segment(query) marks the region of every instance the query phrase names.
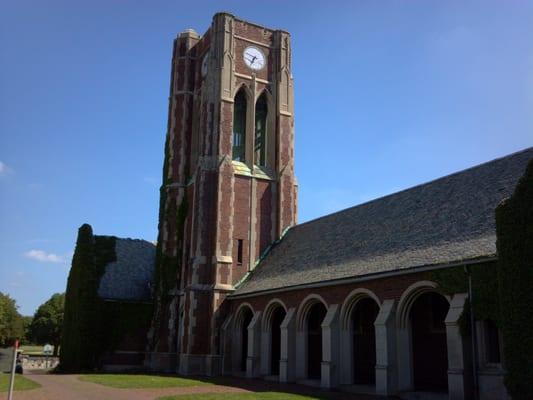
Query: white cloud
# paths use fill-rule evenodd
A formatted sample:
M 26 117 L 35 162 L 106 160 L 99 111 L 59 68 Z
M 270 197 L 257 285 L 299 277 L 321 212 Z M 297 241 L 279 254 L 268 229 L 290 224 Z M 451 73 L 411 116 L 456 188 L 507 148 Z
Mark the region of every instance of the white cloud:
M 12 174 L 13 174 L 13 169 L 4 162 L 2 161 L 0 161 L 0 178 L 6 177 Z
M 146 183 L 150 185 L 154 185 L 154 186 L 159 184 L 160 183 L 160 179 L 152 177 L 144 177 L 143 180 Z
M 33 259 L 42 262 L 63 263 L 65 261 L 63 257 L 52 253 L 48 253 L 44 251 L 40 250 L 31 250 L 23 254 L 28 258 Z
M 8 174 L 11 170 L 4 162 L 0 161 L 0 176 L 4 176 Z

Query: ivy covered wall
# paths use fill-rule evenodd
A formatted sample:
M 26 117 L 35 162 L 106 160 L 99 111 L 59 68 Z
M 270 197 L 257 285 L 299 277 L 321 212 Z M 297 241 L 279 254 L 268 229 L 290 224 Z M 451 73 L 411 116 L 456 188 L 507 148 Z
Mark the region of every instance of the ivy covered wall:
M 170 189 L 173 183 L 169 169 L 171 160 L 170 150 L 171 142 L 170 134 L 167 134 L 165 145 L 165 154 L 162 175 L 162 185 L 160 191 L 158 234 L 154 273 L 154 289 L 153 293 L 154 311 L 152 318 L 148 347 L 149 351 L 167 351 L 175 345 L 176 338 L 174 333 L 168 332 L 167 340 L 162 340 L 167 329 L 162 324 L 168 324 L 168 320 L 163 321 L 168 315 L 175 295 L 170 294 L 172 290 L 179 287 L 178 279 L 181 266 L 181 260 L 184 226 L 188 210 L 187 193 L 183 193 L 181 202 L 177 204 L 176 198 L 179 197 L 175 189 Z M 174 246 L 169 246 L 170 242 L 174 242 Z
M 484 320 L 489 319 L 495 322 L 497 326 L 500 326 L 500 308 L 498 292 L 498 274 L 497 261 L 469 265 L 467 268 L 472 277 L 473 305 L 474 316 L 476 320 Z M 445 294 L 452 295 L 456 293 L 468 293 L 468 275 L 462 265 L 457 267 L 435 270 L 430 273 L 430 279 L 438 284 L 441 291 Z M 464 307 L 465 311 L 461 317 L 460 322 L 461 333 L 465 336 L 470 335 L 470 325 L 469 314 L 470 304 L 468 299 Z
M 533 160 L 530 161 L 525 174 L 519 182 L 513 195 L 497 207 L 496 213 L 498 262 L 498 274 L 501 317 L 501 326 L 503 337 L 505 370 L 506 368 L 505 384 L 513 400 L 520 400 L 533 399 Z
M 113 350 L 120 342 L 124 335 L 141 327 L 148 328 L 152 310 L 151 304 L 114 302 L 106 302 L 98 296 L 98 288 L 107 264 L 116 261 L 115 246 L 117 238 L 113 236 L 101 236 L 93 235 L 91 225 L 85 224 L 79 228 L 77 242 L 67 283 L 63 332 L 61 343 L 60 364 L 60 370 L 67 372 L 74 372 L 88 370 L 93 370 L 99 367 L 99 359 L 104 352 Z
M 496 323 L 503 335 L 503 362 L 506 373 L 505 384 L 513 400 L 525 400 L 533 399 L 533 161 L 530 161 L 524 175 L 520 180 L 513 195 L 498 206 L 496 210 L 496 225 L 498 261 L 469 266 L 472 277 L 473 291 L 473 309 L 476 320 L 490 319 Z M 468 292 L 468 280 L 463 266 L 433 271 L 430 278 L 438 284 L 442 291 L 448 294 Z M 469 334 L 469 317 L 467 313 L 470 307 L 468 303 L 461 319 L 461 327 L 463 334 Z

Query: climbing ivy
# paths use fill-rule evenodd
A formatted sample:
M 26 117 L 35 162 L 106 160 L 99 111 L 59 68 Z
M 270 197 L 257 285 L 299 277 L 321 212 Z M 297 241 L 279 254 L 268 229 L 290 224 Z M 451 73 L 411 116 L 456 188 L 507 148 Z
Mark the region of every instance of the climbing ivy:
M 499 306 L 497 270 L 496 262 L 479 263 L 467 267 L 472 277 L 473 305 L 474 316 L 476 320 L 483 320 L 488 319 L 492 320 L 499 326 L 500 317 Z M 468 276 L 463 265 L 457 267 L 435 270 L 430 273 L 430 279 L 437 283 L 440 289 L 444 294 L 451 295 L 458 293 L 468 293 Z M 470 335 L 470 301 L 468 298 L 459 321 L 461 332 L 464 336 Z
M 100 352 L 107 351 L 111 351 L 116 348 L 124 338 L 129 334 L 136 334 L 140 330 L 145 333 L 150 324 L 153 311 L 153 306 L 149 303 L 138 303 L 109 301 L 103 304 L 100 324 L 104 333 Z
M 499 295 L 501 307 L 501 326 L 503 338 L 506 374 L 505 379 L 505 384 L 511 396 L 515 400 L 533 399 L 533 263 L 533 159 L 529 164 L 524 175 L 519 182 L 513 195 L 496 208 L 496 219 L 498 262 Z
M 90 225 L 84 224 L 79 228 L 77 241 L 71 268 L 68 279 L 65 297 L 65 312 L 60 362 L 62 371 L 70 371 L 91 370 L 95 368 L 100 354 L 103 335 L 100 320 L 102 313 L 103 302 L 99 297 L 97 293 L 100 280 L 105 270 L 105 265 L 116 260 L 115 249 L 116 238 L 107 236 L 94 236 Z
M 504 350 L 504 360 L 506 372 L 505 384 L 512 398 L 516 400 L 533 399 L 533 320 L 532 316 L 533 304 L 533 290 L 531 290 L 533 281 L 533 161 L 530 161 L 525 174 L 520 180 L 513 195 L 498 206 L 496 210 L 496 223 L 498 262 L 470 266 L 473 288 L 473 312 L 477 320 L 490 319 L 502 330 Z M 431 277 L 445 293 L 450 294 L 468 291 L 468 282 L 463 267 L 431 271 Z M 463 334 L 468 334 L 469 324 L 469 304 L 465 304 L 465 312 L 461 317 L 461 327 Z
M 168 194 L 168 187 L 172 182 L 169 176 L 170 154 L 170 135 L 167 134 L 165 145 L 165 156 L 163 168 L 162 186 L 160 192 L 158 235 L 154 273 L 154 289 L 153 293 L 154 307 L 151 328 L 152 333 L 148 344 L 149 350 L 156 350 L 158 343 L 158 334 L 161 324 L 161 319 L 164 314 L 163 310 L 168 306 L 172 300 L 169 294 L 172 289 L 177 288 L 180 268 L 184 226 L 187 214 L 188 207 L 186 194 L 177 208 L 174 203 L 169 203 Z M 175 221 L 175 236 L 177 249 L 176 256 L 167 255 L 163 250 L 163 234 L 165 225 Z
M 101 355 L 107 351 L 112 351 L 129 332 L 135 332 L 141 329 L 147 330 L 152 312 L 151 304 L 128 303 L 118 302 L 106 302 L 98 296 L 98 290 L 101 278 L 105 272 L 106 265 L 116 261 L 115 247 L 117 238 L 113 236 L 99 236 L 93 235 L 91 225 L 85 224 L 79 229 L 76 247 L 68 280 L 65 301 L 65 313 L 60 358 L 60 370 L 67 372 L 75 372 L 98 369 Z

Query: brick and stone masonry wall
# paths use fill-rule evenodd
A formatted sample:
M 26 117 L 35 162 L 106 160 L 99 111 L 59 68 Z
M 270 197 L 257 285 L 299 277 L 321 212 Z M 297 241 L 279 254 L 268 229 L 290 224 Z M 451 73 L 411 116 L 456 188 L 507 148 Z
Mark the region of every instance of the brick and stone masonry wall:
M 311 294 L 316 294 L 322 297 L 328 305 L 335 304 L 342 305 L 350 293 L 357 288 L 362 288 L 370 290 L 378 297 L 381 302 L 388 299 L 399 300 L 403 292 L 411 285 L 416 282 L 430 279 L 429 273 L 424 272 L 400 275 L 392 277 L 380 278 L 375 279 L 358 283 L 342 284 L 312 288 L 295 289 L 290 291 L 253 296 L 235 299 L 231 300 L 231 312 L 237 310 L 242 303 L 248 303 L 253 307 L 254 311 L 263 311 L 268 303 L 273 299 L 278 299 L 282 301 L 288 309 L 292 307 L 297 309 L 305 298 Z
M 240 20 L 225 12 L 214 15 L 212 25 L 202 38 L 192 31 L 184 31 L 175 42 L 172 68 L 168 131 L 169 146 L 166 200 L 161 206 L 166 218 L 161 222 L 159 238 L 164 254 L 179 260 L 180 270 L 176 272 L 177 289 L 165 294 L 169 300 L 159 312 L 161 320 L 155 334 L 158 338 L 156 351 L 171 354 L 175 351 L 190 358 L 183 364 L 198 365 L 199 355 L 218 354 L 218 330 L 227 312 L 225 297 L 242 278 L 252 269 L 262 253 L 288 227 L 296 224 L 296 182 L 294 176 L 292 77 L 290 73 L 290 44 L 287 32 L 273 30 Z M 241 85 L 245 85 L 249 99 L 247 165 L 251 174 L 240 174 L 235 171 L 232 159 L 233 98 Z M 254 102 L 264 91 L 268 93 L 269 105 L 269 135 L 267 158 L 271 174 L 269 178 L 254 176 L 253 156 Z M 268 62 L 263 70 L 254 72 L 244 64 L 243 51 L 249 45 L 261 48 Z M 188 202 L 185 222 L 180 226 L 175 216 L 183 201 Z M 237 261 L 237 242 L 242 239 L 242 263 Z M 208 61 L 208 74 L 202 77 L 201 66 L 205 56 Z

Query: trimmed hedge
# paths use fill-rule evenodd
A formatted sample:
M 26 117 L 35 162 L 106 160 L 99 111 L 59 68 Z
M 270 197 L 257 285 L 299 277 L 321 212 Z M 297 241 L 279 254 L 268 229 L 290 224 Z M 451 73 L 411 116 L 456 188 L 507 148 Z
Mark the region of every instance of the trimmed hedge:
M 526 172 L 519 182 L 513 195 L 497 207 L 496 214 L 499 292 L 501 303 L 501 326 L 503 338 L 506 371 L 505 384 L 510 394 L 514 400 L 526 400 L 533 399 L 533 159 L 528 165 Z

